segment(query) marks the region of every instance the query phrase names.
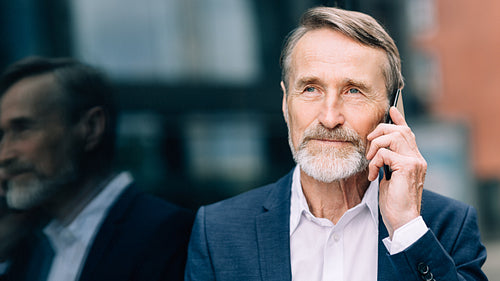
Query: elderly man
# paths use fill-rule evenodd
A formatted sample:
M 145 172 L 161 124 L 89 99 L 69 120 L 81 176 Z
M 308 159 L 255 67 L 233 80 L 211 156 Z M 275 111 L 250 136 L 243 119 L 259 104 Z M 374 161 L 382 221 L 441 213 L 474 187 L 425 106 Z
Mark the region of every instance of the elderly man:
M 0 127 L 2 134 L 0 145 L 0 171 L 6 182 L 5 194 L 8 206 L 13 209 L 28 210 L 38 208 L 44 211 L 51 220 L 46 226 L 27 263 L 21 267 L 22 273 L 13 273 L 21 280 L 182 280 L 188 241 L 193 215 L 187 211 L 141 192 L 134 185 L 130 174 L 125 172 L 115 173 L 111 169 L 114 149 L 116 113 L 113 106 L 110 87 L 102 75 L 91 67 L 69 59 L 28 58 L 12 65 L 5 72 L 0 81 Z
M 487 256 L 480 239 L 474 208 L 422 189 L 427 166 L 416 145 L 414 135 L 397 109 L 388 105 L 391 97 L 403 87 L 399 54 L 393 41 L 383 28 L 372 18 L 364 14 L 333 8 L 320 7 L 309 10 L 303 15 L 300 26 L 291 33 L 282 52 L 282 67 L 283 113 L 289 132 L 289 144 L 298 167 L 277 182 L 224 201 L 201 208 L 198 212 L 190 242 L 187 267 L 185 276 L 187 280 L 368 280 L 487 280 L 480 268 Z M 379 171 L 386 164 L 392 171 L 392 177 L 379 177 Z M 384 124 L 388 113 L 394 124 Z

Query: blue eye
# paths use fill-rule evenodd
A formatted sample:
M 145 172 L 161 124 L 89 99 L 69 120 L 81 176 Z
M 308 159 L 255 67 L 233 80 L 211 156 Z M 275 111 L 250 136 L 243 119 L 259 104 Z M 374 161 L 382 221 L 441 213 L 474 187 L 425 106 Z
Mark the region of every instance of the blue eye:
M 355 88 L 352 88 L 348 90 L 348 93 L 352 94 L 356 94 L 361 92 L 359 90 Z
M 304 90 L 307 92 L 312 92 L 316 91 L 316 88 L 314 87 L 308 87 Z

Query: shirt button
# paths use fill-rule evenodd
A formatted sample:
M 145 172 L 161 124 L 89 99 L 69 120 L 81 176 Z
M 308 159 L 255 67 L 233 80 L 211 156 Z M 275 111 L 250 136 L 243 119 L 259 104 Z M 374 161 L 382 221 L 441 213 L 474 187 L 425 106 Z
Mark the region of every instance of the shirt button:
M 334 233 L 333 237 L 335 242 L 338 242 L 340 239 L 340 235 L 336 233 Z

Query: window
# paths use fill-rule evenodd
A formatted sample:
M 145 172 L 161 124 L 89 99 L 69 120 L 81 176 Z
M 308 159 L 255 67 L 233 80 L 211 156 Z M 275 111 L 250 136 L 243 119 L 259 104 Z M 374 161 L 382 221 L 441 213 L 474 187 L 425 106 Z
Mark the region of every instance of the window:
M 195 81 L 212 84 L 248 85 L 255 82 L 260 73 L 259 44 L 254 12 L 250 0 L 109 0 L 105 1 L 95 0 L 74 0 L 71 7 L 73 17 L 75 54 L 80 60 L 102 67 L 116 80 L 176 83 Z

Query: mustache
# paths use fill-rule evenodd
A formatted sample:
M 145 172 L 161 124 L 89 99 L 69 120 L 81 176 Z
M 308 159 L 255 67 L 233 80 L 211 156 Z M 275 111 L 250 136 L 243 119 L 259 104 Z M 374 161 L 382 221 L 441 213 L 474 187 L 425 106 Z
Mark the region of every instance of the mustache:
M 13 175 L 21 173 L 28 171 L 34 171 L 35 167 L 31 164 L 22 162 L 11 162 L 9 163 L 0 165 L 0 170 L 2 174 L 11 175 Z
M 305 130 L 303 138 L 301 142 L 301 146 L 307 144 L 310 140 L 317 139 L 333 140 L 337 141 L 352 142 L 355 146 L 359 146 L 362 142 L 360 136 L 353 130 L 349 128 L 341 127 L 336 127 L 332 129 L 327 128 L 321 125 L 322 124 L 318 124 Z

